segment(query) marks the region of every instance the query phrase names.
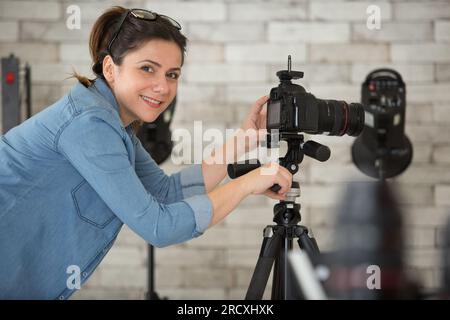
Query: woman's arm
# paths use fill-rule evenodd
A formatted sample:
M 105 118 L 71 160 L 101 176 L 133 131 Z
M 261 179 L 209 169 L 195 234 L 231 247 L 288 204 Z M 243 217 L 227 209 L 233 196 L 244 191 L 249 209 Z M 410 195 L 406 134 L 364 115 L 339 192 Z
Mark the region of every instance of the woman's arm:
M 212 190 L 223 180 L 227 173 L 227 164 L 235 162 L 244 154 L 256 148 L 260 137 L 265 133 L 266 121 L 266 114 L 267 110 L 263 108 L 269 97 L 267 96 L 263 96 L 256 101 L 252 106 L 248 115 L 241 128 L 237 130 L 232 138 L 227 141 L 224 145 L 216 148 L 211 156 L 202 162 L 202 174 L 203 174 L 206 192 L 210 192 Z

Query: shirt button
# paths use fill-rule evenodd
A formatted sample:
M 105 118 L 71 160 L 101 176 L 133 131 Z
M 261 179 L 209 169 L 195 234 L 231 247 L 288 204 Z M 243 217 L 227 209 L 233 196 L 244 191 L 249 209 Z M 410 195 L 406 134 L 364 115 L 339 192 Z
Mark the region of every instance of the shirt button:
M 87 272 L 83 272 L 82 276 L 83 274 L 83 277 L 87 277 L 88 275 L 88 273 Z
M 60 297 L 59 295 L 59 300 L 64 300 L 64 296 L 62 294 Z

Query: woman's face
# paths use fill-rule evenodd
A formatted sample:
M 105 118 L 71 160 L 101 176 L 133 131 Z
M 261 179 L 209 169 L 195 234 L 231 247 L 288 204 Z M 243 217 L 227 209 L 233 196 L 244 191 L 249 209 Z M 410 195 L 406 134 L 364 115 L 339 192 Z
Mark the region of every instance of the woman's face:
M 104 63 L 104 74 L 114 94 L 119 105 L 121 118 L 124 126 L 128 126 L 132 122 L 136 120 L 141 120 L 145 122 L 152 122 L 167 108 L 174 98 L 177 91 L 178 79 L 181 74 L 182 52 L 175 42 L 164 40 L 157 39 L 146 42 L 137 49 L 132 51 L 125 55 L 120 66 L 113 63 L 109 55 L 106 57 Z

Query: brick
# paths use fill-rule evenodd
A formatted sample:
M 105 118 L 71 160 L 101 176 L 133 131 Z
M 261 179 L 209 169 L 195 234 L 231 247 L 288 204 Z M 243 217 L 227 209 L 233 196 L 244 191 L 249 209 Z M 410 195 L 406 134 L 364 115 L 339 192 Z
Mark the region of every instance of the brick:
M 88 65 L 79 65 L 79 66 L 63 64 L 47 63 L 43 63 L 34 66 L 31 74 L 33 82 L 47 83 L 52 82 L 61 82 L 70 77 L 75 69 L 79 74 L 87 76 L 93 78 L 92 71 L 91 71 Z M 75 82 L 74 78 L 66 81 L 73 83 Z
M 32 22 L 24 21 L 22 25 L 20 36 L 22 40 L 30 41 L 61 42 L 83 42 L 88 43 L 89 39 L 89 35 L 91 30 L 91 26 L 86 24 L 81 25 L 80 29 L 68 29 L 63 21 L 55 22 Z
M 431 105 L 412 103 L 408 103 L 408 101 L 407 100 L 406 109 L 406 120 L 404 120 L 408 123 L 428 123 L 428 124 L 434 121 L 433 116 L 433 108 Z
M 243 208 L 239 207 L 234 210 L 232 215 L 228 216 L 225 221 L 226 226 L 234 227 L 237 226 L 253 226 L 263 228 L 267 225 L 272 223 L 273 215 L 273 209 L 266 206 L 258 206 L 260 207 L 248 208 Z
M 441 63 L 437 63 L 436 66 L 436 81 L 441 82 L 446 82 L 444 81 L 450 82 L 450 64 Z
M 448 170 L 448 167 L 443 166 L 418 164 L 416 165 L 411 165 L 403 174 L 398 177 L 398 181 L 403 183 L 426 184 L 430 185 L 438 183 L 450 183 L 450 170 Z
M 430 163 L 431 161 L 432 155 L 432 151 L 433 149 L 431 145 L 423 144 L 417 144 L 413 146 L 413 159 L 414 163 Z
M 446 164 L 450 164 L 450 146 L 446 145 L 439 145 L 434 147 L 432 156 L 433 162 L 437 163 Z
M 449 213 L 447 208 L 441 207 L 417 205 L 411 206 L 405 205 L 402 206 L 404 226 L 405 228 L 409 228 L 411 226 L 420 228 L 431 227 L 436 227 L 443 226 L 449 217 Z
M 258 5 L 254 3 L 232 3 L 228 4 L 229 16 L 230 21 L 263 21 L 284 20 L 288 21 L 297 20 L 304 20 L 307 16 L 306 2 L 302 3 L 293 3 L 289 5 L 281 5 L 278 3 L 271 3 L 269 2 L 262 5 Z
M 229 288 L 231 283 L 231 270 L 226 268 L 217 268 L 196 267 L 198 268 L 186 269 L 183 273 L 185 278 L 184 279 L 185 286 L 189 288 Z
M 235 269 L 238 267 L 253 268 L 255 267 L 259 254 L 260 248 L 255 248 L 251 249 L 227 249 L 226 252 L 227 257 L 228 265 L 231 266 Z M 262 238 L 261 239 L 261 245 L 262 243 Z
M 231 229 L 220 226 L 216 226 L 214 229 L 207 232 L 201 237 L 192 240 L 187 243 L 188 248 L 258 248 L 264 232 L 259 228 L 253 228 L 249 227 L 243 228 L 235 228 Z
M 101 14 L 110 8 L 104 3 L 100 2 L 99 3 L 93 2 L 83 2 L 79 1 L 75 3 L 69 2 L 65 4 L 64 8 L 64 14 L 65 20 L 74 13 L 67 13 L 67 8 L 71 5 L 76 4 L 80 8 L 81 20 L 82 23 L 92 23 L 99 18 Z
M 420 44 L 393 44 L 391 47 L 391 57 L 394 62 L 398 61 L 419 62 L 450 62 L 450 45 L 446 44 L 426 43 Z
M 189 39 L 192 41 L 203 41 L 223 43 L 226 42 L 242 42 L 251 41 L 251 42 L 264 40 L 265 32 L 263 23 L 243 23 L 216 23 L 212 24 L 200 23 L 191 23 L 189 26 Z
M 209 84 L 214 83 L 253 83 L 264 82 L 267 76 L 266 67 L 259 65 L 243 64 L 214 64 L 191 64 L 185 67 L 184 77 L 188 83 L 207 83 Z
M 311 181 L 315 183 L 346 182 L 358 180 L 366 181 L 370 179 L 365 176 L 353 165 L 336 165 L 327 162 L 311 167 Z
M 413 84 L 407 87 L 407 98 L 409 102 L 422 103 L 430 103 L 431 100 L 434 103 L 445 102 L 450 101 L 450 82 L 445 83 L 427 84 Z
M 306 57 L 306 46 L 298 44 L 294 45 L 257 44 L 243 44 L 241 45 L 227 45 L 225 49 L 225 60 L 232 62 L 255 62 L 278 63 L 286 59 L 289 54 L 297 61 L 305 61 Z
M 397 200 L 399 204 L 404 205 L 414 205 L 412 204 L 421 205 L 433 205 L 433 199 L 434 195 L 432 186 L 424 186 L 416 185 L 402 184 L 398 186 L 397 185 L 396 189 Z
M 145 299 L 145 295 L 146 291 L 143 289 L 134 289 L 130 288 L 122 289 L 115 289 L 113 290 L 105 288 L 88 288 L 86 289 L 82 288 L 82 289 L 73 294 L 70 299 L 73 300 L 141 300 Z
M 366 21 L 369 16 L 366 11 L 369 6 L 375 4 L 372 2 L 353 2 L 347 1 L 343 2 L 315 1 L 311 1 L 310 6 L 310 15 L 311 19 L 316 20 L 345 21 Z M 380 9 L 381 18 L 383 21 L 391 19 L 391 4 L 384 2 L 375 3 Z
M 304 78 L 295 81 L 299 85 L 307 84 L 337 83 L 341 84 L 350 82 L 350 65 L 346 63 L 331 64 L 309 63 L 299 63 L 295 57 L 293 57 L 292 69 L 295 70 L 304 72 Z M 269 73 L 272 77 L 271 80 L 274 86 L 279 82 L 278 78 L 276 76 L 277 71 L 286 69 L 286 64 L 276 64 L 269 66 Z
M 414 145 L 417 143 L 448 143 L 448 138 L 450 135 L 450 128 L 447 126 L 442 126 L 423 124 L 418 125 L 416 124 L 412 124 L 406 123 L 406 132 L 408 136 Z
M 0 41 L 17 41 L 19 37 L 19 27 L 18 22 L 12 21 L 1 21 L 0 24 L 0 31 L 1 29 L 0 37 Z
M 450 220 L 447 216 L 447 218 L 441 225 L 436 228 L 436 247 L 441 249 L 442 251 L 444 247 L 448 247 L 447 238 L 448 240 L 448 232 L 447 230 L 449 222 L 450 224 Z M 448 208 L 446 208 L 447 210 L 448 213 Z
M 432 20 L 442 18 L 446 18 L 450 17 L 450 5 L 448 2 L 438 1 L 434 2 L 431 4 L 426 4 L 423 2 L 418 2 L 404 1 L 406 2 L 393 3 L 393 18 L 396 20 Z
M 450 21 L 446 21 L 444 20 L 442 21 L 435 21 L 435 38 L 436 42 L 450 42 Z
M 193 21 L 206 21 L 210 22 L 225 21 L 227 16 L 227 8 L 224 3 L 204 1 L 196 1 L 182 2 L 178 1 L 172 2 L 165 1 L 157 2 L 153 1 L 144 5 L 144 8 L 169 16 L 181 23 Z
M 347 43 L 350 39 L 350 25 L 347 23 L 331 23 L 309 22 L 269 22 L 268 27 L 268 41 L 275 43 L 281 43 L 286 42 L 291 43 L 295 42 L 322 43 Z
M 185 103 L 192 103 L 203 102 L 203 103 L 219 101 L 223 101 L 223 92 L 222 88 L 216 85 L 208 85 L 203 83 L 198 85 L 186 83 L 182 83 L 178 88 L 177 99 L 177 104 L 182 105 Z M 181 72 L 184 73 L 184 70 Z M 181 76 L 184 78 L 184 75 Z
M 267 84 L 255 85 L 250 84 L 234 85 L 227 85 L 225 89 L 225 98 L 228 103 L 244 103 L 249 104 L 253 103 L 260 97 L 264 95 L 268 95 L 272 87 L 276 85 L 275 83 L 272 85 Z M 243 118 L 248 114 L 243 111 L 239 113 Z
M 114 267 L 103 267 L 101 270 L 101 274 L 100 278 L 102 287 L 113 288 L 146 288 L 147 284 L 147 268 L 143 266 L 141 267 L 126 268 L 120 267 Z
M 313 62 L 365 62 L 387 62 L 389 59 L 389 46 L 382 44 L 311 44 L 310 49 L 309 59 Z
M 405 251 L 405 255 L 409 266 L 419 267 L 420 268 L 434 268 L 440 265 L 440 252 L 435 249 L 415 249 L 413 250 L 409 250 Z
M 0 56 L 9 56 L 11 52 L 18 57 L 19 57 L 22 62 L 31 62 L 35 63 L 42 62 L 56 62 L 59 57 L 58 46 L 55 44 L 29 43 L 2 43 L 0 47 Z M 45 52 L 45 54 L 41 53 Z
M 407 91 L 409 83 L 419 83 L 434 82 L 434 67 L 432 63 L 416 64 L 406 63 L 385 63 L 381 65 L 380 64 L 370 63 L 360 64 L 362 63 L 356 63 L 351 66 L 351 81 L 354 83 L 358 83 L 362 84 L 368 74 L 376 69 L 383 68 L 389 68 L 394 70 L 400 73 L 407 86 Z
M 176 288 L 170 289 L 162 288 L 158 288 L 158 294 L 163 297 L 167 297 L 173 300 L 224 300 L 226 297 L 226 289 L 222 288 L 210 288 L 206 289 L 204 288 L 200 289 L 184 288 Z
M 184 286 L 185 278 L 185 274 L 183 269 L 179 267 L 174 267 L 170 265 L 164 265 L 164 267 L 159 267 L 155 268 L 155 274 L 154 272 L 155 282 L 155 287 L 160 288 L 175 288 Z
M 381 23 L 381 29 L 374 29 L 372 30 L 368 29 L 366 24 L 354 24 L 352 27 L 352 41 L 359 42 L 393 42 L 397 43 L 402 42 L 418 42 L 431 41 L 433 38 L 433 27 L 431 22 L 417 23 Z
M 102 262 L 102 265 L 107 266 L 122 266 L 130 268 L 142 266 L 145 266 L 147 262 L 147 258 L 146 251 L 141 250 L 137 247 L 131 246 L 114 246 L 108 253 Z
M 436 188 L 435 195 L 435 202 L 437 206 L 450 206 L 450 185 L 436 185 L 435 188 Z
M 53 1 L 40 1 L 38 6 L 35 1 L 13 1 L 0 1 L 0 18 L 16 19 L 31 20 L 58 20 L 61 16 L 61 4 L 57 2 Z
M 133 231 L 126 225 L 124 225 L 121 230 L 116 241 L 116 246 L 124 246 L 128 247 L 133 246 L 133 247 L 141 249 L 143 252 L 147 250 L 147 244 L 145 240 L 144 240 Z
M 224 50 L 223 45 L 219 44 L 211 44 L 194 42 L 188 45 L 187 50 L 187 61 L 192 62 L 224 62 Z
M 158 268 L 163 268 L 167 266 L 174 267 L 184 267 L 189 268 L 207 265 L 210 266 L 226 266 L 227 260 L 223 250 L 213 249 L 197 249 L 187 248 L 180 245 L 178 246 L 172 246 L 168 248 L 160 249 L 155 250 L 155 261 Z
M 60 99 L 62 95 L 62 92 L 60 87 L 53 85 L 48 85 L 36 83 L 32 83 L 32 114 L 36 114 L 37 112 L 41 111 L 43 107 L 46 107 Z
M 185 121 L 192 121 L 201 120 L 207 122 L 217 122 L 218 116 L 220 116 L 221 121 L 228 122 L 234 119 L 233 109 L 231 105 L 228 105 L 216 103 L 213 106 L 209 103 L 201 103 L 203 102 L 191 103 L 192 102 L 187 103 L 183 102 L 183 107 L 177 110 L 178 115 L 176 116 L 181 118 Z
M 411 249 L 418 248 L 422 249 L 425 248 L 432 248 L 436 245 L 435 236 L 435 228 L 404 228 L 404 235 L 405 237 L 404 242 L 404 246 Z
M 300 203 L 308 206 L 312 206 L 320 208 L 327 208 L 334 207 L 338 201 L 341 192 L 339 187 L 335 185 L 306 185 L 302 187 L 302 193 L 301 197 L 299 201 Z
M 79 43 L 75 44 L 70 43 L 60 43 L 60 60 L 63 62 L 81 62 L 90 63 L 91 61 L 89 50 L 88 42 L 83 43 Z
M 437 123 L 450 123 L 450 100 L 449 102 L 443 103 L 434 103 L 433 106 L 433 120 Z

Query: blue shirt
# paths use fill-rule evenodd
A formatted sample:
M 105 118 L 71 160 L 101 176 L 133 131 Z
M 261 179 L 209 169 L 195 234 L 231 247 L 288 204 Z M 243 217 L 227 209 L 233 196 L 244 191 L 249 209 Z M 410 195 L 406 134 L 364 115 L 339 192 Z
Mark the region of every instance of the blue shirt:
M 81 283 L 86 281 L 111 247 L 124 223 L 150 244 L 160 247 L 182 242 L 202 234 L 209 225 L 212 217 L 212 204 L 206 193 L 200 165 L 194 165 L 168 177 L 144 149 L 130 127 L 124 128 L 119 115 L 117 102 L 107 84 L 99 78 L 88 89 L 78 82 L 63 98 L 0 137 L 0 298 L 51 299 L 67 299 L 74 291 L 73 286 L 67 285 L 73 265 L 81 269 Z

